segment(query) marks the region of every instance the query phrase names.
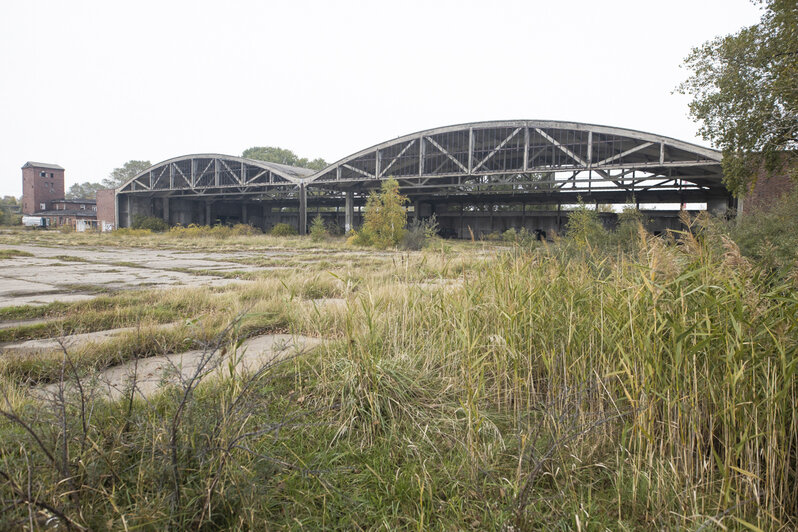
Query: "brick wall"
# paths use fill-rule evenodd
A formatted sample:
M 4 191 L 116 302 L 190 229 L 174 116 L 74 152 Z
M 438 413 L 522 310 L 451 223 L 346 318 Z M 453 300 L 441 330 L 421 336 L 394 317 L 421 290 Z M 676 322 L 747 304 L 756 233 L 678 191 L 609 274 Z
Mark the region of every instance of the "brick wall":
M 30 214 L 42 210 L 47 210 L 51 208 L 51 201 L 64 198 L 65 193 L 64 182 L 64 170 L 53 169 L 49 168 L 28 167 L 22 169 L 23 175 L 23 195 L 22 210 L 23 214 Z M 44 209 L 40 208 L 43 202 L 45 205 Z
M 97 218 L 99 227 L 102 229 L 104 224 L 115 224 L 115 190 L 113 189 L 98 190 L 96 194 L 97 208 Z
M 780 168 L 769 177 L 763 166 L 758 172 L 757 179 L 755 184 L 749 193 L 745 196 L 743 206 L 743 214 L 749 214 L 758 211 L 764 211 L 768 210 L 785 195 L 793 191 L 796 184 L 789 176 L 789 167 L 783 164 Z

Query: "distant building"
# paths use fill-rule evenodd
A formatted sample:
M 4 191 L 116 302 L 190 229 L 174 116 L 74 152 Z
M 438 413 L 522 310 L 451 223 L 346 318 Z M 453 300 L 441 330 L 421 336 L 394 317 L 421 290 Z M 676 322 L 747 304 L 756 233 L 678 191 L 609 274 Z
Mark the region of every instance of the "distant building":
M 105 189 L 103 190 L 98 190 L 96 194 L 97 220 L 99 229 L 104 232 L 113 230 L 116 226 L 116 210 L 115 189 Z
M 114 218 L 98 220 L 98 208 L 107 214 L 109 204 L 113 214 L 114 198 L 114 190 L 98 190 L 98 200 L 90 199 L 65 199 L 64 168 L 54 164 L 40 163 L 28 161 L 23 167 L 23 187 L 22 214 L 46 218 L 50 227 L 69 226 L 77 231 L 98 230 L 108 231 L 114 228 Z
M 53 200 L 63 199 L 65 195 L 64 180 L 64 168 L 58 165 L 28 161 L 22 166 L 23 183 L 22 214 L 29 215 L 51 209 Z

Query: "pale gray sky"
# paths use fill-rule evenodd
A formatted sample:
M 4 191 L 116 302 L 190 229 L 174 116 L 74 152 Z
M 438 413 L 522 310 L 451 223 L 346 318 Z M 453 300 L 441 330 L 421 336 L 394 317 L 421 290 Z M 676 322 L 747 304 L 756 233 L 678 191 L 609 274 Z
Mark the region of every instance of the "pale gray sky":
M 213 152 L 237 155 L 252 145 L 276 145 L 308 158 L 322 157 L 331 162 L 373 144 L 422 129 L 479 120 L 506 119 L 559 119 L 632 128 L 705 144 L 696 135 L 697 125 L 688 118 L 687 98 L 671 92 L 687 74 L 680 66 L 691 47 L 758 21 L 761 12 L 747 0 L 643 0 L 339 1 L 80 1 L 1 0 L 0 7 L 0 195 L 21 195 L 21 166 L 28 160 L 60 164 L 66 168 L 67 189 L 74 182 L 99 181 L 128 159 L 161 160 L 188 153 Z

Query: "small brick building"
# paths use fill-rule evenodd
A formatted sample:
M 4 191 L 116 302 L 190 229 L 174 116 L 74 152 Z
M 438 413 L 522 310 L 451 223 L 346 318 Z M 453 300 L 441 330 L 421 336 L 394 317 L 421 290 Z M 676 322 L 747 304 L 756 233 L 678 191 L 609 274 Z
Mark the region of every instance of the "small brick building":
M 97 192 L 97 199 L 65 199 L 64 168 L 54 164 L 33 162 L 29 161 L 22 167 L 23 175 L 22 214 L 46 218 L 49 226 L 69 226 L 78 231 L 97 230 L 109 231 L 115 227 L 115 190 L 101 190 Z
M 22 166 L 23 183 L 22 214 L 27 215 L 32 215 L 38 212 L 51 210 L 53 200 L 61 200 L 65 197 L 64 178 L 64 168 L 54 164 L 32 162 L 28 161 Z

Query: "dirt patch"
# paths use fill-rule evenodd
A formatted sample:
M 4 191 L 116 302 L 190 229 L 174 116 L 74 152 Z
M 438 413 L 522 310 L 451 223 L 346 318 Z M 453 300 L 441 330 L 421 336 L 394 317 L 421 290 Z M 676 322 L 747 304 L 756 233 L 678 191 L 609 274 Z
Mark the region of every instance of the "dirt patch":
M 308 352 L 322 343 L 321 339 L 301 336 L 281 335 L 266 335 L 247 339 L 235 353 L 210 353 L 200 350 L 136 360 L 106 369 L 95 376 L 82 383 L 84 387 L 89 386 L 94 394 L 115 400 L 125 396 L 134 385 L 137 396 L 146 398 L 168 385 L 179 385 L 184 384 L 195 375 L 200 365 L 207 361 L 206 369 L 202 371 L 202 379 L 214 378 L 229 375 L 231 362 L 238 373 L 253 372 L 266 365 L 293 355 L 298 355 Z M 34 393 L 50 396 L 59 392 L 59 383 L 34 388 Z M 73 384 L 67 384 L 68 392 L 74 392 L 76 388 Z

